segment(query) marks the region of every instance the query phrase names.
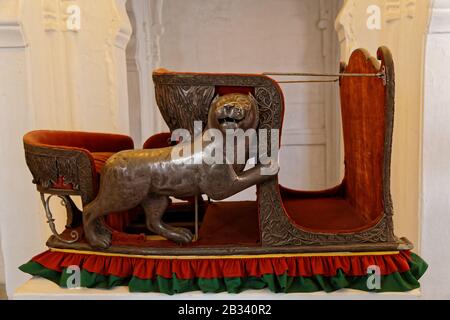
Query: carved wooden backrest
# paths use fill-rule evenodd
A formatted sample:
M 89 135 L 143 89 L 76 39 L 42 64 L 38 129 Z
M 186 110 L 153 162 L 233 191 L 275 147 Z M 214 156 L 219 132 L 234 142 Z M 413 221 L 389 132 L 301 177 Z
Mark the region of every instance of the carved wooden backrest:
M 346 73 L 372 74 L 385 73 L 387 77 L 341 77 L 340 84 L 341 108 L 345 156 L 345 179 L 346 197 L 359 213 L 363 214 L 370 221 L 378 220 L 383 212 L 388 214 L 392 213 L 390 190 L 390 169 L 394 108 L 394 68 L 391 54 L 387 48 L 381 47 L 378 52 L 378 57 L 381 62 L 374 59 L 364 50 L 360 49 L 353 52 L 348 64 L 342 71 Z
M 171 131 L 181 128 L 187 129 L 193 134 L 193 121 L 202 121 L 205 127 L 207 120 L 208 112 L 212 101 L 216 94 L 250 92 L 254 95 L 258 102 L 260 114 L 260 128 L 271 129 L 281 129 L 283 113 L 284 113 L 283 96 L 281 90 L 275 81 L 263 75 L 233 74 L 182 73 L 169 72 L 165 70 L 156 70 L 153 75 L 155 86 L 156 100 L 161 113 Z
M 260 219 L 263 246 L 319 245 L 323 246 L 341 243 L 368 243 L 395 242 L 396 238 L 394 234 L 392 218 L 393 211 L 390 190 L 390 166 L 394 108 L 394 97 L 395 89 L 393 60 L 390 52 L 387 48 L 383 47 L 378 50 L 378 58 L 381 63 L 372 58 L 363 50 L 356 50 L 350 59 L 348 67 L 344 67 L 342 71 L 349 73 L 357 73 L 384 74 L 384 77 L 341 77 L 341 88 L 346 167 L 346 177 L 343 185 L 346 195 L 356 209 L 366 214 L 371 226 L 364 230 L 347 234 L 312 232 L 304 230 L 288 217 L 283 205 L 278 185 L 272 181 L 267 183 L 260 188 L 258 197 L 259 201 Z

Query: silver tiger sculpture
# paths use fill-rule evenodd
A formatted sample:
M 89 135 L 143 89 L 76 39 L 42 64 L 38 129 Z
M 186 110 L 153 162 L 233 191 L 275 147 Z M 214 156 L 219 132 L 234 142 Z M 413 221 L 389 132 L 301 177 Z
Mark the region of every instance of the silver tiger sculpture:
M 183 198 L 205 194 L 214 200 L 223 200 L 254 185 L 262 183 L 274 177 L 270 175 L 261 175 L 263 165 L 259 164 L 244 172 L 245 164 L 227 164 L 199 162 L 193 160 L 211 155 L 212 149 L 216 150 L 218 143 L 225 144 L 226 139 L 205 141 L 200 133 L 190 141 L 180 142 L 178 146 L 157 149 L 122 151 L 112 156 L 106 163 L 101 173 L 100 187 L 97 197 L 85 207 L 83 218 L 85 236 L 90 245 L 95 248 L 105 249 L 111 245 L 111 232 L 100 218 L 112 212 L 123 212 L 141 205 L 145 211 L 147 228 L 154 233 L 178 243 L 190 243 L 193 239 L 193 234 L 187 229 L 173 227 L 163 222 L 162 218 L 170 202 L 170 197 Z M 214 99 L 209 110 L 207 129 L 219 129 L 225 137 L 226 129 L 257 129 L 259 120 L 258 104 L 251 94 L 228 94 Z M 202 149 L 185 155 L 182 151 L 177 159 L 173 159 L 172 155 L 175 147 L 179 150 L 194 150 L 194 143 L 201 143 Z M 246 160 L 247 160 L 249 144 L 245 143 Z M 278 172 L 278 164 L 270 163 L 276 167 L 274 174 Z M 224 152 L 226 148 L 222 145 Z

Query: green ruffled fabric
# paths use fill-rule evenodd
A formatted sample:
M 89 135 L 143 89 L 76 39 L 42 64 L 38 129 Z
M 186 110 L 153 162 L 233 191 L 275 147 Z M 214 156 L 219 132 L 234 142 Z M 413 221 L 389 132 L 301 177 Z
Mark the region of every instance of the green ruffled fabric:
M 261 277 L 205 279 L 200 278 L 190 279 L 178 279 L 175 275 L 170 279 L 159 276 L 154 279 L 141 279 L 134 276 L 127 278 L 122 278 L 111 275 L 107 276 L 89 272 L 81 269 L 81 287 L 110 289 L 119 286 L 128 286 L 131 292 L 158 292 L 171 295 L 199 290 L 205 293 L 218 293 L 222 292 L 237 293 L 251 289 L 261 289 L 268 288 L 275 293 L 309 293 L 321 291 L 330 292 L 345 288 L 371 292 L 404 292 L 419 288 L 420 285 L 418 281 L 428 268 L 427 262 L 411 252 L 410 270 L 403 273 L 395 273 L 381 277 L 381 290 L 370 290 L 367 286 L 368 276 L 357 277 L 353 276 L 346 276 L 340 269 L 335 277 L 327 277 L 319 275 L 311 277 L 290 277 L 285 274 L 279 276 L 272 274 L 268 274 Z M 60 272 L 50 270 L 35 262 L 31 261 L 18 268 L 23 272 L 50 280 L 62 287 L 67 287 L 68 279 L 73 274 L 65 271 Z

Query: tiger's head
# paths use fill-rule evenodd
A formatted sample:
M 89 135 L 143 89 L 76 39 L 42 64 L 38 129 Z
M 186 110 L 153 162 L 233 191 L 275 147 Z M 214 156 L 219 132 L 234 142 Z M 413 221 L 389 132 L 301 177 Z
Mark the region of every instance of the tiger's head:
M 225 133 L 228 129 L 234 130 L 241 129 L 243 130 L 254 129 L 258 128 L 259 118 L 259 112 L 257 100 L 250 94 L 233 93 L 221 96 L 217 96 L 213 101 L 209 112 L 208 123 L 211 128 L 216 128 Z

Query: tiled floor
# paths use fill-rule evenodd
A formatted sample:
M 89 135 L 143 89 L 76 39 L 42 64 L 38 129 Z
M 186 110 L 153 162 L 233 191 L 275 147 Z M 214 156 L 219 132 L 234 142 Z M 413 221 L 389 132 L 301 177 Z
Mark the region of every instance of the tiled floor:
M 7 297 L 5 287 L 4 285 L 0 285 L 0 300 L 7 300 Z

